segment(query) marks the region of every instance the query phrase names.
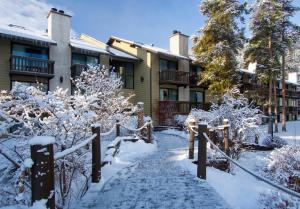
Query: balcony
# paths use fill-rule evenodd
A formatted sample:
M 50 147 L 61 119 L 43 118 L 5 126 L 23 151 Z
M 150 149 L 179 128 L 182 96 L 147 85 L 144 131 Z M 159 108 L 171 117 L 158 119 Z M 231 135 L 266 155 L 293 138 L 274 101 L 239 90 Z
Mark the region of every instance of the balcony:
M 189 73 L 189 84 L 191 88 L 196 87 L 206 88 L 207 86 L 201 83 L 200 85 L 199 82 L 201 81 L 201 77 L 196 73 Z
M 193 108 L 208 110 L 210 106 L 208 105 L 210 104 L 202 103 L 191 102 L 181 101 L 159 101 L 159 116 L 160 124 L 163 125 L 174 125 L 174 115 L 188 115 Z
M 178 71 L 161 71 L 160 74 L 160 84 L 169 84 L 182 85 L 184 86 L 189 85 L 189 74 L 188 72 Z
M 11 63 L 10 74 L 15 75 L 26 75 L 33 76 L 46 77 L 50 78 L 54 77 L 54 61 L 43 59 L 27 57 L 18 56 L 12 55 L 10 61 Z
M 286 93 L 286 97 L 296 98 L 300 98 L 300 92 L 298 91 L 292 90 L 288 90 L 287 88 Z M 282 89 L 277 89 L 277 95 L 282 96 Z
M 80 76 L 80 75 L 82 71 L 87 69 L 87 65 L 77 64 L 73 64 L 71 67 L 71 77 L 74 78 Z

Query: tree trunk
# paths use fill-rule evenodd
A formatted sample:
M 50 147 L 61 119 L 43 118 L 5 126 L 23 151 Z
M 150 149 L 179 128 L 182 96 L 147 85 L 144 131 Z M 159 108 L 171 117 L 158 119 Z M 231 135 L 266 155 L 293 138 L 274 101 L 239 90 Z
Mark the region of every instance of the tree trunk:
M 271 134 L 272 134 L 272 124 L 273 126 L 271 119 L 272 121 L 271 115 L 272 117 L 272 92 L 273 88 L 272 81 L 272 77 L 270 74 L 269 83 L 269 93 L 268 98 L 269 96 L 268 101 L 268 114 L 269 118 L 268 125 L 268 133 Z
M 287 115 L 286 110 L 286 92 L 285 75 L 285 53 L 283 53 L 282 56 L 282 76 L 281 80 L 282 84 L 282 131 L 286 132 L 286 113 Z
M 278 80 L 274 79 L 274 85 L 273 83 L 274 89 L 274 107 L 275 123 L 275 128 L 274 132 L 276 132 L 277 134 L 278 130 L 278 108 L 277 93 L 277 81 Z
M 268 67 L 270 67 L 269 72 L 269 84 L 268 101 L 268 114 L 269 118 L 268 125 L 268 134 L 272 134 L 272 123 L 271 119 L 272 113 L 272 92 L 273 88 L 272 81 L 272 76 L 271 65 Z M 269 49 L 270 61 L 272 58 L 272 39 L 270 35 L 269 40 Z

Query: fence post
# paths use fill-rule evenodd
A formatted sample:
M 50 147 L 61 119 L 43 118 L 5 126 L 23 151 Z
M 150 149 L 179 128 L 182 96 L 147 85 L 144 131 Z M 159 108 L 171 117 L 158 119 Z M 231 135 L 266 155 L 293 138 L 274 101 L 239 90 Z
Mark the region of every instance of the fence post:
M 138 102 L 137 105 L 137 127 L 138 129 L 142 127 L 144 124 L 144 103 L 142 102 Z M 140 132 L 141 136 L 145 137 L 143 136 L 145 136 L 145 131 L 143 128 Z
M 205 124 L 201 124 L 201 122 L 198 126 L 198 158 L 197 173 L 197 177 L 199 178 L 206 179 L 206 158 L 207 152 L 206 154 L 207 148 L 207 143 L 206 139 L 203 134 L 206 133 L 207 133 L 207 125 Z
M 229 123 L 228 119 L 224 119 L 223 121 L 224 141 L 224 150 L 226 154 L 227 155 L 231 154 L 229 152 Z
M 43 199 L 47 200 L 46 206 L 51 209 L 55 209 L 55 199 L 54 176 L 54 159 L 53 144 L 55 141 L 54 137 L 41 136 L 37 136 L 32 138 L 29 142 L 31 151 L 31 158 L 33 162 L 33 165 L 31 169 L 31 179 L 32 205 L 36 201 Z
M 120 135 L 120 127 L 119 120 L 116 120 L 116 137 L 119 137 Z
M 152 130 L 152 124 L 151 126 L 150 121 L 148 121 L 147 128 L 147 142 L 150 143 L 151 143 L 152 139 L 151 136 L 152 132 L 151 134 Z
M 100 126 L 98 125 L 94 125 L 96 126 L 92 126 L 92 132 L 93 136 L 94 134 L 98 135 L 92 140 L 92 181 L 93 183 L 97 183 L 100 181 L 101 177 L 101 147 L 100 130 Z
M 192 118 L 189 122 L 189 159 L 194 159 L 194 141 L 195 135 L 192 129 L 193 126 L 195 129 L 196 121 L 193 119 Z

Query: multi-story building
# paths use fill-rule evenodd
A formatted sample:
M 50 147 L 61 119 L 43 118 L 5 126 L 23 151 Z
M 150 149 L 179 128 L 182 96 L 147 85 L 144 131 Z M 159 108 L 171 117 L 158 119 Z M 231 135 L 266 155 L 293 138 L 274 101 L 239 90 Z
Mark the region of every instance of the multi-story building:
M 130 93 L 133 89 L 133 73 L 135 64 L 139 62 L 139 58 L 110 47 L 105 48 L 90 44 L 86 41 L 80 38 L 73 38 L 70 36 L 71 28 L 71 15 L 65 14 L 63 10 L 59 10 L 52 8 L 48 15 L 48 28 L 45 33 L 25 28 L 21 26 L 14 25 L 0 26 L 0 89 L 4 89 L 8 90 L 12 88 L 16 82 L 20 82 L 28 86 L 38 83 L 42 84 L 44 91 L 53 90 L 59 87 L 66 89 L 71 93 L 72 87 L 70 78 L 79 74 L 83 67 L 89 64 L 98 64 L 107 66 L 114 65 L 116 70 L 120 72 L 124 83 L 124 92 Z M 86 35 L 82 35 L 87 39 L 91 38 Z
M 268 113 L 268 106 L 263 104 L 267 101 L 268 95 L 268 85 L 262 84 L 258 81 L 254 72 L 247 70 L 240 70 L 241 78 L 241 92 L 245 93 L 250 99 L 256 101 L 256 104 L 260 105 L 263 112 L 267 115 Z M 299 114 L 300 108 L 299 104 L 300 100 L 300 84 L 297 84 L 297 82 L 291 82 L 290 79 L 286 81 L 286 120 L 288 121 L 293 120 L 297 120 Z M 276 85 L 277 105 L 278 121 L 282 121 L 283 114 L 282 111 L 283 102 L 282 99 L 282 84 L 279 78 Z M 275 108 L 273 105 L 272 109 L 273 113 Z
M 208 102 L 206 88 L 197 85 L 201 71 L 201 68 L 192 64 L 192 60 L 189 56 L 188 49 L 189 51 L 188 44 L 189 37 L 176 30 L 169 38 L 170 44 L 170 49 L 168 50 L 157 47 L 153 45 L 149 45 L 112 36 L 109 39 L 107 44 L 113 47 L 126 52 L 143 60 L 136 65 L 137 68 L 134 81 L 136 86 L 135 91 L 137 100 L 145 102 L 145 113 L 151 115 L 156 124 L 170 125 L 174 123 L 174 115 L 185 115 L 189 113 L 192 107 L 204 108 L 207 100 Z
M 117 73 L 123 79 L 123 93 L 128 94 L 136 94 L 133 103 L 144 102 L 145 114 L 151 116 L 156 125 L 174 125 L 174 115 L 187 115 L 192 108 L 208 109 L 210 100 L 207 88 L 199 85 L 202 67 L 193 64 L 193 58 L 189 56 L 188 37 L 177 30 L 169 37 L 170 46 L 169 51 L 158 47 L 111 36 L 106 44 L 90 36 L 83 34 L 78 38 L 70 37 L 71 25 L 71 16 L 60 10 L 51 9 L 48 15 L 48 30 L 44 33 L 30 30 L 23 27 L 14 25 L 0 26 L 0 89 L 11 89 L 18 81 L 28 86 L 34 85 L 38 82 L 43 84 L 44 90 L 53 90 L 59 87 L 67 89 L 72 93 L 72 86 L 71 77 L 77 76 L 88 64 L 103 65 Z M 300 97 L 299 92 L 293 83 L 288 83 L 288 119 L 296 119 L 296 104 Z M 250 73 L 243 73 L 243 85 L 253 88 L 257 86 Z M 277 91 L 280 98 L 280 84 Z

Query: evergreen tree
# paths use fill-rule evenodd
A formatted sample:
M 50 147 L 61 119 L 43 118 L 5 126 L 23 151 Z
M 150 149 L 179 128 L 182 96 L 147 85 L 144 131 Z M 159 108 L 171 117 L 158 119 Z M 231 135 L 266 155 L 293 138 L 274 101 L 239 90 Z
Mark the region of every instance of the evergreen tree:
M 279 24 L 280 20 L 280 6 L 276 0 L 256 0 L 253 5 L 251 11 L 252 11 L 250 28 L 252 31 L 252 36 L 250 39 L 245 52 L 245 61 L 247 65 L 252 62 L 256 62 L 257 64 L 256 74 L 261 83 L 268 84 L 269 88 L 268 93 L 268 115 L 272 117 L 272 98 L 273 82 L 277 82 L 277 77 L 280 71 L 280 57 L 281 43 L 280 45 L 281 37 L 281 32 Z M 272 128 L 271 124 L 271 120 L 269 120 L 269 127 L 268 132 L 271 133 Z
M 281 9 L 280 13 L 281 17 L 280 22 L 282 43 L 282 48 L 281 53 L 282 51 L 281 66 L 281 72 L 282 94 L 282 131 L 286 131 L 286 91 L 285 76 L 287 71 L 294 71 L 295 69 L 295 60 L 286 52 L 295 50 L 295 47 L 300 35 L 300 27 L 291 22 L 290 19 L 298 10 L 299 12 L 299 8 L 294 6 L 293 4 L 294 0 L 278 0 L 281 5 Z
M 193 52 L 196 58 L 196 62 L 205 68 L 200 83 L 207 83 L 209 86 L 209 90 L 212 95 L 218 96 L 218 98 L 235 85 L 237 81 L 237 56 L 243 45 L 243 30 L 239 26 L 239 21 L 243 21 L 242 15 L 245 10 L 245 4 L 241 4 L 239 0 L 203 0 L 200 6 L 200 10 L 207 18 L 205 25 L 194 38 Z

